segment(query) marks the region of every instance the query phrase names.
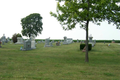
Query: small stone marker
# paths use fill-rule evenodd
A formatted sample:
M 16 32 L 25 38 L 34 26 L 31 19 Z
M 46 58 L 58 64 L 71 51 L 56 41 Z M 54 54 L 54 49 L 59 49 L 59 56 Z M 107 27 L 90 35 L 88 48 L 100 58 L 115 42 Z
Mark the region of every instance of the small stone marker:
M 53 46 L 52 43 L 53 42 L 50 42 L 50 46 Z
M 79 40 L 77 38 L 77 43 L 79 43 Z
M 110 44 L 107 45 L 110 46 Z
M 114 39 L 113 38 L 112 43 L 115 43 Z
M 56 46 L 60 46 L 60 42 L 56 42 Z
M 13 42 L 13 40 L 11 40 L 10 43 L 11 45 Z

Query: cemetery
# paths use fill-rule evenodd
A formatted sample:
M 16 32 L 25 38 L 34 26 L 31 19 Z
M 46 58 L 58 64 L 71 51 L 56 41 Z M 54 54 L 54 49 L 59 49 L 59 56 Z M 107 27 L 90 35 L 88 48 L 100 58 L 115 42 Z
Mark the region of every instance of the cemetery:
M 84 62 L 85 58 L 85 49 L 84 50 L 84 52 L 82 48 L 80 51 L 80 45 L 84 46 L 83 48 L 86 48 L 85 47 L 85 40 L 76 40 L 72 40 L 74 39 L 64 37 L 62 40 L 52 40 L 49 38 L 36 40 L 41 42 L 36 44 L 36 43 L 34 35 L 32 35 L 29 40 L 25 40 L 23 44 L 20 44 L 12 43 L 10 39 L 8 43 L 5 42 L 3 43 L 1 42 L 4 41 L 0 39 L 0 73 L 0 80 L 12 80 L 16 79 L 20 80 L 24 80 L 25 78 L 29 80 L 39 80 L 43 79 L 48 80 L 57 80 L 65 79 L 80 80 L 78 79 L 85 80 L 90 79 L 94 80 L 98 79 L 99 80 L 103 79 L 108 80 L 119 80 L 120 72 L 120 68 L 119 70 L 120 64 L 119 65 L 120 55 L 120 49 L 119 41 L 115 40 L 114 39 L 115 43 L 112 43 L 113 40 L 106 41 L 105 40 L 94 40 L 95 39 L 91 36 L 89 36 L 89 44 L 91 44 L 92 46 L 90 51 L 89 52 L 89 63 L 86 63 Z M 74 41 L 74 43 L 71 42 Z M 105 43 L 104 45 L 104 41 L 105 41 Z M 63 45 L 66 44 L 68 45 Z
M 116 26 L 116 29 L 120 29 L 120 9 L 119 11 L 120 5 L 120 0 L 62 0 L 57 0 L 54 2 L 48 0 L 47 2 L 38 0 L 34 1 L 32 0 L 28 2 L 28 1 L 4 1 L 1 0 L 1 16 L 0 21 L 1 19 L 0 53 L 0 80 L 120 80 L 120 47 L 119 32 L 115 31 L 112 27 Z M 10 36 L 13 32 L 17 32 L 11 38 Z M 55 17 L 57 21 L 56 21 L 50 17 Z M 90 33 L 95 34 L 93 37 Z M 111 39 L 109 40 L 101 40 L 102 39 Z M 56 11 L 52 10 L 56 8 Z M 107 22 L 110 25 L 106 25 Z M 100 40 L 95 40 L 99 38 Z M 63 30 L 67 32 L 63 32 Z M 49 8 L 44 8 L 47 7 Z

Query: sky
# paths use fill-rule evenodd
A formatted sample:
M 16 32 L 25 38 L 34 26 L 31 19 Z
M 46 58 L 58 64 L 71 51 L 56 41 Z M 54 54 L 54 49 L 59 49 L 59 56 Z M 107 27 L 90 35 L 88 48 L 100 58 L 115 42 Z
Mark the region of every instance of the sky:
M 83 29 L 79 27 L 79 25 L 76 26 L 76 28 L 68 31 L 63 30 L 61 26 L 57 20 L 57 19 L 53 17 L 50 15 L 50 11 L 55 12 L 56 12 L 56 6 L 57 4 L 55 0 L 0 0 L 0 37 L 2 37 L 4 33 L 6 37 L 10 37 L 11 38 L 15 33 L 19 33 L 21 34 L 22 27 L 20 23 L 21 23 L 21 19 L 27 16 L 32 13 L 38 13 L 44 18 L 42 19 L 43 25 L 43 29 L 42 34 L 40 34 L 35 38 L 38 39 L 45 39 L 50 37 L 50 39 L 63 39 L 64 36 L 68 37 L 66 38 L 71 38 L 75 40 L 79 39 L 80 40 L 85 40 L 86 36 L 86 31 Z M 103 22 L 102 22 L 100 26 L 96 25 L 92 23 L 89 24 L 89 35 L 92 35 L 94 40 L 120 40 L 120 30 L 116 29 L 116 26 L 109 24 L 105 21 Z M 24 39 L 27 39 L 27 37 L 23 36 Z

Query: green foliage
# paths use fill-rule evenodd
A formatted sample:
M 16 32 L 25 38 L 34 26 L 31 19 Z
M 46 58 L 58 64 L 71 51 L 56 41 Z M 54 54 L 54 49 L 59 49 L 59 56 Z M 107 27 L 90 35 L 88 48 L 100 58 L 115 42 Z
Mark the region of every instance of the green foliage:
M 70 30 L 74 28 L 75 28 L 76 24 L 79 24 L 81 28 L 86 28 L 86 21 L 88 20 L 98 25 L 100 25 L 100 23 L 98 23 L 104 20 L 108 20 L 109 23 L 113 22 L 113 21 L 117 16 L 115 15 L 119 13 L 116 11 L 120 9 L 118 9 L 118 5 L 116 5 L 116 2 L 118 1 L 114 0 L 115 1 L 109 0 L 81 0 L 83 1 L 79 0 L 56 0 L 58 1 L 57 6 L 57 14 L 52 12 L 50 12 L 51 16 L 54 16 L 59 21 L 62 26 L 63 24 L 63 28 L 65 30 Z M 61 4 L 62 1 L 65 4 Z M 64 26 L 65 25 L 67 25 L 67 27 Z
M 43 31 L 42 24 L 43 26 L 42 19 L 42 18 L 40 14 L 38 13 L 34 13 L 32 14 L 31 14 L 27 16 L 26 17 L 21 19 L 21 23 L 22 27 L 23 30 L 21 31 L 23 36 L 25 36 L 30 37 L 32 33 L 33 34 L 36 36 L 37 36 L 39 32 L 41 35 L 42 29 Z
M 52 12 L 50 12 L 51 16 L 54 16 L 59 21 L 62 26 L 64 30 L 70 30 L 74 28 L 78 23 L 80 26 L 80 28 L 82 28 L 86 30 L 86 54 L 85 58 L 86 57 L 85 61 L 88 62 L 88 36 L 89 22 L 93 22 L 95 24 L 100 25 L 100 21 L 101 22 L 105 20 L 107 20 L 109 24 L 113 22 L 117 27 L 120 25 L 119 20 L 120 22 L 120 19 L 117 17 L 120 17 L 120 14 L 119 7 L 116 3 L 120 2 L 120 1 L 116 0 L 56 0 L 58 1 L 57 6 L 57 14 Z M 64 3 L 61 3 L 62 2 Z
M 103 42 L 107 43 L 111 43 L 113 41 L 111 40 L 96 40 L 97 43 L 105 43 Z M 115 40 L 114 39 L 115 43 L 120 43 L 120 40 Z
M 22 37 L 21 34 L 20 35 L 18 32 L 17 37 Z
M 80 50 L 83 50 L 85 46 L 85 44 L 80 44 Z
M 86 44 L 80 44 L 80 50 L 83 50 Z M 88 44 L 88 50 L 89 52 L 92 48 L 92 44 Z
M 22 37 L 21 34 L 18 33 L 18 34 L 15 33 L 12 37 L 13 43 L 16 43 L 17 41 L 17 37 Z

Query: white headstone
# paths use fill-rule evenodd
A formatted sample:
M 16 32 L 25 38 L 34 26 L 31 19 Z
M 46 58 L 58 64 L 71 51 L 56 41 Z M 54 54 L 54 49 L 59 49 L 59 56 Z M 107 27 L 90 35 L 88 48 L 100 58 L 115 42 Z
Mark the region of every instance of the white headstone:
M 90 33 L 89 40 L 89 44 L 93 44 L 92 45 L 93 48 L 96 42 L 93 42 L 92 39 L 93 38 L 91 34 Z
M 31 39 L 31 47 L 32 49 L 36 49 L 36 44 L 35 39 L 35 35 L 31 34 L 30 41 Z
M 17 42 L 14 44 L 23 44 L 23 38 L 21 37 L 17 37 Z
M 69 44 L 73 43 L 73 39 L 71 38 L 64 37 L 64 41 L 63 44 Z

